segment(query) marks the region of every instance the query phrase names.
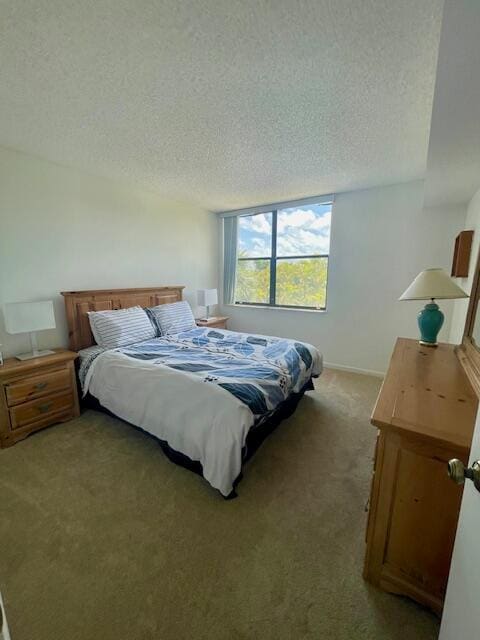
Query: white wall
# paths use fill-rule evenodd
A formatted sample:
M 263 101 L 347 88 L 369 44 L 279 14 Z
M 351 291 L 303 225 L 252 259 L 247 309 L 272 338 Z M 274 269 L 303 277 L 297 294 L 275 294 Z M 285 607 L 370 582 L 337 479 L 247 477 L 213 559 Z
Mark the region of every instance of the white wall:
M 338 194 L 333 208 L 327 306 L 327 312 L 317 312 L 224 306 L 223 312 L 231 317 L 230 328 L 300 339 L 316 345 L 323 353 L 326 363 L 359 369 L 380 372 L 386 371 L 396 336 L 417 337 L 416 314 L 424 304 L 417 302 L 397 302 L 398 298 L 420 270 L 429 267 L 443 267 L 449 271 L 453 253 L 454 238 L 464 225 L 464 211 L 460 209 L 444 211 L 423 209 L 424 184 L 422 180 L 392 186 Z M 448 340 L 452 304 L 448 301 L 441 304 L 447 318 L 439 338 Z
M 469 267 L 469 274 L 468 278 L 458 279 L 458 283 L 466 292 L 470 294 L 480 246 L 480 188 L 473 197 L 468 205 L 466 214 L 465 229 L 475 230 L 474 231 Z M 469 299 L 465 299 L 455 301 L 450 334 L 450 341 L 454 343 L 459 343 L 462 341 L 469 301 Z
M 135 191 L 121 183 L 93 177 L 23 154 L 0 148 L 0 302 L 54 299 L 57 330 L 38 333 L 40 347 L 67 345 L 67 332 L 61 290 L 73 290 L 186 284 L 185 297 L 195 306 L 196 288 L 217 287 L 218 260 L 217 221 L 213 214 L 180 202 L 166 202 L 156 195 Z M 6 355 L 29 349 L 28 336 L 9 336 L 4 331 L 2 314 L 0 314 L 0 342 Z

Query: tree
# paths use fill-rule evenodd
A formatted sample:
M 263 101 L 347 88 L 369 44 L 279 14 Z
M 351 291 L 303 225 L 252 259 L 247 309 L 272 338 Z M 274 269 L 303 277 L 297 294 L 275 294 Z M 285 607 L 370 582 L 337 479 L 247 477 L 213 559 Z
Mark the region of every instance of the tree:
M 281 305 L 300 306 L 318 308 L 325 308 L 328 264 L 328 258 L 277 259 L 276 266 L 276 304 Z M 250 259 L 248 260 L 238 260 L 236 282 L 236 301 L 240 302 L 263 303 L 269 303 L 270 297 L 270 259 Z M 239 252 L 239 258 L 247 257 L 244 252 Z

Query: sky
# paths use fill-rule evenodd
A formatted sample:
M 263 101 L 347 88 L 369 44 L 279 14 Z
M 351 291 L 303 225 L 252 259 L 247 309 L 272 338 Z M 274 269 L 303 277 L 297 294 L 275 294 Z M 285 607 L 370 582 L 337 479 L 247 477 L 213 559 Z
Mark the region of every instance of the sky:
M 331 205 L 305 205 L 305 206 L 279 210 L 277 218 L 277 256 L 283 256 L 321 254 L 328 254 L 330 242 Z M 272 213 L 264 213 L 239 218 L 239 250 L 244 257 L 270 257 L 271 251 Z

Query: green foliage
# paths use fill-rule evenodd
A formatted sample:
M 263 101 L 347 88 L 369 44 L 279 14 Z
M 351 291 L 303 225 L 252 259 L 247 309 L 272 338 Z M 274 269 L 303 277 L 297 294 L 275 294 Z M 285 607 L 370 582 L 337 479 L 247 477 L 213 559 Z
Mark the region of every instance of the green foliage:
M 328 262 L 328 258 L 310 258 L 306 259 L 285 259 L 277 260 L 276 281 L 276 304 L 322 308 L 326 307 L 326 293 Z M 237 266 L 236 295 L 236 301 L 240 302 L 261 303 L 268 303 L 270 294 L 270 260 L 239 260 Z
M 270 271 L 270 260 L 239 260 L 237 264 L 235 299 L 240 302 L 265 303 L 269 303 Z

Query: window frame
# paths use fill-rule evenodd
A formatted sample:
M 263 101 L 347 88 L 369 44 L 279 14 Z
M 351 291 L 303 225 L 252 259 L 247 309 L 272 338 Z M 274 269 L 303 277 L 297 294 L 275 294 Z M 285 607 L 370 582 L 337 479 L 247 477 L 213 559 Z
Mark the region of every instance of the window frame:
M 249 210 L 249 213 L 238 214 L 238 217 L 248 217 L 265 213 L 272 213 L 271 256 L 243 257 L 237 257 L 237 263 L 241 261 L 249 261 L 268 260 L 270 264 L 269 302 L 257 302 L 239 301 L 235 300 L 233 304 L 240 306 L 258 306 L 270 308 L 289 309 L 294 309 L 325 312 L 327 308 L 330 253 L 326 254 L 317 254 L 285 256 L 277 256 L 277 226 L 278 212 L 288 208 L 306 206 L 307 204 L 330 205 L 333 211 L 333 197 L 330 199 L 320 198 L 316 200 L 312 198 L 306 200 L 287 203 L 281 203 L 283 206 L 275 205 L 271 207 L 264 206 L 256 210 Z M 325 290 L 325 305 L 320 307 L 305 305 L 296 305 L 278 304 L 275 302 L 277 285 L 277 260 L 309 259 L 323 259 L 327 260 L 327 276 Z M 235 284 L 235 294 L 236 292 L 236 282 Z

